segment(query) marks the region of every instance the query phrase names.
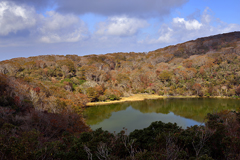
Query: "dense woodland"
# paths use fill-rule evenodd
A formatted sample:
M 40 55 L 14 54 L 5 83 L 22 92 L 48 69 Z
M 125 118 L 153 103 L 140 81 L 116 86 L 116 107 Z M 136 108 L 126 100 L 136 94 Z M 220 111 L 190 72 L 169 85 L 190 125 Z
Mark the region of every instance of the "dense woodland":
M 202 38 L 195 40 L 145 53 L 116 53 L 101 55 L 89 55 L 85 56 L 69 55 L 64 56 L 58 55 L 52 55 L 23 58 L 17 58 L 0 62 L 0 158 L 5 159 L 70 159 L 79 159 L 82 155 L 82 159 L 140 159 L 145 156 L 151 159 L 188 159 L 192 157 L 201 159 L 233 159 L 240 158 L 240 142 L 239 113 L 226 111 L 208 115 L 206 127 L 196 126 L 184 130 L 173 124 L 164 124 L 160 122 L 153 123 L 149 128 L 139 131 L 135 131 L 128 136 L 122 133 L 112 134 L 102 130 L 92 131 L 85 123 L 82 114 L 87 102 L 116 100 L 123 96 L 127 96 L 138 93 L 153 94 L 172 96 L 180 95 L 185 96 L 223 96 L 235 98 L 240 96 L 240 31 L 225 34 Z

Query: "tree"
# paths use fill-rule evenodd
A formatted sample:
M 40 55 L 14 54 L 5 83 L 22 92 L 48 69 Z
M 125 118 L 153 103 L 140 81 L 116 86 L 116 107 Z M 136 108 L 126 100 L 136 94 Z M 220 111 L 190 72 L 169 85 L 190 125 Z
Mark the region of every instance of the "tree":
M 172 75 L 172 73 L 168 71 L 164 70 L 166 71 L 161 72 L 158 77 L 159 77 L 159 78 L 162 82 L 167 81 L 169 81 L 171 79 Z
M 68 66 L 64 65 L 60 67 L 62 68 L 61 69 L 65 76 L 66 78 L 69 72 L 69 70 Z
M 197 83 L 196 83 L 192 86 L 192 90 L 193 88 L 197 93 L 197 95 L 201 95 L 199 94 L 201 89 L 201 85 Z
M 240 84 L 235 90 L 236 95 L 240 96 Z
M 206 75 L 205 74 L 205 71 L 203 66 L 201 66 L 199 70 L 199 72 L 201 75 L 202 76 Z
M 90 101 L 94 101 L 92 102 L 97 101 L 98 101 L 100 95 L 103 95 L 104 91 L 104 88 L 101 86 L 97 86 L 95 87 L 91 87 L 87 88 L 87 92 L 86 90 L 88 98 L 90 98 Z
M 66 66 L 68 67 L 69 72 L 70 72 L 75 75 L 76 71 L 75 66 L 73 61 L 69 59 L 64 59 L 66 60 L 60 60 L 56 62 L 57 67 L 61 68 L 61 67 L 65 65 Z

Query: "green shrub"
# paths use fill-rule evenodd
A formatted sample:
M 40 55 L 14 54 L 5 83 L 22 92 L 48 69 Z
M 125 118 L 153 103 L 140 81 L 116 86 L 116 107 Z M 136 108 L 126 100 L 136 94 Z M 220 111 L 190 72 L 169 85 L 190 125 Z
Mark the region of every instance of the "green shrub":
M 120 100 L 120 96 L 119 98 L 117 95 L 111 94 L 113 95 L 109 95 L 108 98 L 111 100 Z
M 160 73 L 158 77 L 162 82 L 167 81 L 169 81 L 171 79 L 172 75 L 172 73 L 168 71 L 164 71 Z
M 34 78 L 32 77 L 24 77 L 24 79 L 23 80 L 29 83 L 32 82 L 33 82 Z
M 79 81 L 80 85 L 81 85 L 86 82 L 86 80 L 80 79 Z
M 72 83 L 71 79 L 67 78 L 63 80 L 62 79 L 61 83 L 67 82 Z
M 95 88 L 94 87 L 91 87 L 87 88 L 87 92 L 86 90 L 88 98 L 90 98 L 90 102 L 91 100 L 93 102 L 98 100 L 99 95 Z
M 104 95 L 100 95 L 102 96 L 99 96 L 98 100 L 99 98 L 99 101 L 106 101 L 107 99 L 108 98 Z
M 164 95 L 164 91 L 160 90 L 158 93 L 158 95 L 163 96 Z

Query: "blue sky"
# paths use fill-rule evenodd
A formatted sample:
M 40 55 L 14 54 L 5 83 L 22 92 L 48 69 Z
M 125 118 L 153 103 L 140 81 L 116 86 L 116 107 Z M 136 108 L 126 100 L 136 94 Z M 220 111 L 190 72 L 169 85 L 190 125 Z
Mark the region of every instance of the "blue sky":
M 123 0 L 119 1 L 115 0 L 43 0 L 0 0 L 0 60 L 23 57 L 52 54 L 59 54 L 63 55 L 70 54 L 82 55 L 93 54 L 101 54 L 117 52 L 146 52 L 167 46 L 206 36 L 236 31 L 240 31 L 239 0 L 147 0 Z

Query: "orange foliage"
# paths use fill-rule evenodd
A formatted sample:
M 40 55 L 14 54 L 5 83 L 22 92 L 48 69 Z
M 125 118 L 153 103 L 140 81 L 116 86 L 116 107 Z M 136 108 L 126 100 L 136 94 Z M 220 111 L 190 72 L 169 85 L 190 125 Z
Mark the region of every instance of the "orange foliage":
M 183 66 L 187 68 L 191 68 L 193 63 L 192 60 L 187 60 L 183 62 Z
M 240 95 L 240 84 L 235 90 L 236 94 L 239 95 Z
M 192 87 L 197 93 L 198 96 L 199 94 L 200 89 L 201 91 L 201 85 L 197 83 L 195 83 Z
M 202 76 L 205 74 L 204 67 L 202 67 L 204 66 L 200 67 L 199 71 Z

